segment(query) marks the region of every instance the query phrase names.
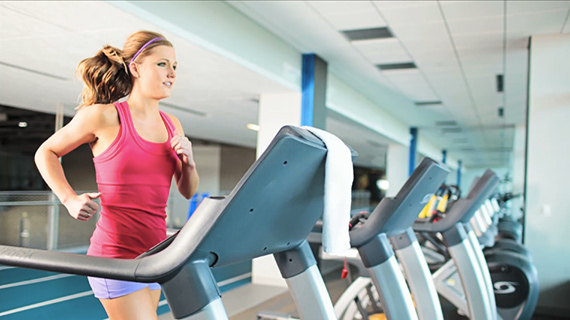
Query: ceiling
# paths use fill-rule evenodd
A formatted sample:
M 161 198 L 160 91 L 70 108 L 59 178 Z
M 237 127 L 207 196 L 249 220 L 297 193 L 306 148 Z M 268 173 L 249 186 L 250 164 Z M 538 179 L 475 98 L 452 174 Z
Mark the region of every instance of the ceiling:
M 230 1 L 229 4 L 301 52 L 313 52 L 328 62 L 329 71 L 373 100 L 383 99 L 375 88 L 382 85 L 417 102 L 408 106 L 392 106 L 385 111 L 410 127 L 418 127 L 420 137 L 448 150 L 448 156 L 462 160 L 466 168 L 497 167 L 508 166 L 513 144 L 514 127 L 525 123 L 528 51 L 528 37 L 537 34 L 570 32 L 570 1 Z M 163 109 L 179 117 L 187 134 L 192 137 L 254 148 L 256 144 L 256 132 L 246 129 L 246 123 L 257 123 L 258 96 L 263 93 L 288 93 L 294 90 L 178 36 L 174 31 L 155 24 L 106 2 L 38 1 L 2 2 L 0 6 L 0 104 L 54 114 L 58 104 L 63 105 L 66 115 L 72 116 L 83 84 L 74 77 L 77 62 L 97 52 L 105 43 L 121 47 L 127 36 L 136 30 L 149 29 L 163 33 L 175 46 L 179 65 L 176 88 L 163 105 Z M 332 111 L 327 118 L 327 129 L 342 138 L 360 154 L 356 164 L 373 167 L 384 167 L 387 139 Z M 378 28 L 389 30 L 390 38 L 351 41 L 345 31 Z M 415 69 L 383 70 L 376 65 L 413 63 Z M 12 126 L 15 133 L 35 127 L 20 128 L 0 118 L 2 136 L 8 135 L 6 127 Z M 497 92 L 497 75 L 503 75 L 503 92 Z M 503 116 L 499 116 L 499 108 L 503 108 Z

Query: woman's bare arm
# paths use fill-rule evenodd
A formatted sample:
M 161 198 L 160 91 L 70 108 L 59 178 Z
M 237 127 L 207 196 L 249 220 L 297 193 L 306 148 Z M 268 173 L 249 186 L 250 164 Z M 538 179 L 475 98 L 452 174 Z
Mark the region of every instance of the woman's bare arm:
M 105 119 L 102 106 L 90 106 L 80 110 L 68 124 L 56 132 L 41 145 L 36 152 L 35 157 L 36 166 L 43 178 L 51 189 L 68 210 L 71 216 L 79 220 L 86 221 L 98 210 L 98 204 L 91 200 L 97 198 L 101 195 L 96 193 L 77 195 L 70 185 L 66 178 L 61 164 L 59 158 L 70 152 L 85 143 L 93 143 L 97 138 L 97 133 L 100 128 L 104 127 Z
M 171 140 L 171 145 L 177 154 L 180 160 L 177 164 L 175 172 L 175 178 L 179 192 L 187 199 L 190 199 L 196 191 L 199 183 L 199 177 L 196 169 L 196 165 L 194 160 L 191 141 L 184 136 L 184 132 L 179 120 L 176 117 L 169 115 L 173 122 L 176 128 L 175 136 Z

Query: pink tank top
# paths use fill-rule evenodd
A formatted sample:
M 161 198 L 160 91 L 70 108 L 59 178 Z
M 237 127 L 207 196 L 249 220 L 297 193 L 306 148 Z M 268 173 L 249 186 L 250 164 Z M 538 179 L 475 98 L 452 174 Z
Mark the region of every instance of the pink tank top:
M 100 199 L 101 211 L 87 254 L 95 256 L 132 259 L 166 238 L 165 210 L 173 175 L 178 159 L 170 144 L 175 128 L 169 116 L 162 112 L 160 114 L 168 132 L 168 140 L 164 143 L 156 143 L 145 140 L 139 136 L 134 127 L 129 108 L 126 102 L 114 103 L 120 119 L 120 130 L 112 144 L 102 153 L 93 159 L 95 167 L 98 189 L 102 194 Z

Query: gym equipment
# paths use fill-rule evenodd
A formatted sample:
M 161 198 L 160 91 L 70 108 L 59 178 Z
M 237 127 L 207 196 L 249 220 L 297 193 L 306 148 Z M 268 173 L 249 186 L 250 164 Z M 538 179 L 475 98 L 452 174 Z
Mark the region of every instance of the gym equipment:
M 305 129 L 287 126 L 282 128 L 263 154 L 253 165 L 227 197 L 209 197 L 204 200 L 181 230 L 136 259 L 130 260 L 95 257 L 68 253 L 4 246 L 0 246 L 0 264 L 74 274 L 141 282 L 160 282 L 172 313 L 176 319 L 228 319 L 220 297 L 220 292 L 210 269 L 253 259 L 268 254 L 273 254 L 293 296 L 302 319 L 335 319 L 333 306 L 306 239 L 313 226 L 323 213 L 325 162 L 327 150 L 322 141 Z
M 394 256 L 394 249 L 405 271 L 410 288 L 414 296 L 423 298 L 415 300 L 418 312 L 423 319 L 443 319 L 438 297 L 423 255 L 411 227 L 418 215 L 447 176 L 448 170 L 433 160 L 425 157 L 395 197 L 391 198 L 384 198 L 365 221 L 359 226 L 352 228 L 350 232 L 351 246 L 357 248 L 362 261 L 369 271 L 376 288 L 385 313 L 388 319 L 416 319 L 417 315 L 409 292 L 397 262 Z M 391 240 L 393 248 L 387 238 Z
M 491 282 L 491 278 L 483 255 L 473 229 L 470 224 L 470 220 L 496 187 L 499 181 L 498 177 L 492 170 L 488 170 L 473 185 L 467 197 L 458 199 L 448 210 L 445 218 L 432 223 L 415 222 L 413 227 L 415 232 L 440 233 L 450 255 L 451 259 L 433 275 L 437 290 L 447 299 L 460 306 L 460 310 L 468 314 L 472 320 L 488 320 L 497 319 L 497 314 Z M 460 282 L 458 281 L 447 281 L 450 277 L 458 272 L 465 296 L 457 296 L 458 289 L 445 284 Z M 466 307 L 462 307 L 466 301 Z
M 358 268 L 360 277 L 353 281 L 337 301 L 334 307 L 336 316 L 340 319 L 353 320 L 356 313 L 363 319 L 375 319 L 384 316 L 388 319 L 418 319 L 418 314 L 424 319 L 443 319 L 438 297 L 423 255 L 411 228 L 418 214 L 434 194 L 449 172 L 446 168 L 429 158 L 424 158 L 396 196 L 392 198 L 384 198 L 370 214 L 354 216 L 351 222 L 352 227 L 350 232 L 351 246 L 358 250 L 359 258 L 355 256 L 347 259 L 350 263 Z M 415 301 L 415 307 L 403 275 L 394 255 L 394 249 L 406 272 L 406 276 L 414 297 L 422 297 Z M 269 312 L 258 313 L 258 319 L 294 319 L 287 316 L 278 316 Z M 372 314 L 368 314 L 367 309 L 372 309 Z M 318 233 L 318 224 L 314 230 Z M 375 303 L 381 300 L 381 306 Z M 384 312 L 382 316 L 377 313 Z
M 532 264 L 532 259 L 525 247 L 511 239 L 500 239 L 491 243 L 490 247 L 484 249 L 484 256 L 487 263 L 481 267 L 488 269 L 491 280 L 490 293 L 495 299 L 497 314 L 499 319 L 530 319 L 536 306 L 539 287 L 536 269 Z M 462 287 L 461 279 L 457 273 L 457 267 L 449 260 L 434 273 L 434 279 L 440 293 L 455 305 L 461 313 L 468 315 L 468 308 L 464 296 L 464 292 L 468 292 L 468 288 Z M 484 202 L 479 210 L 481 231 L 484 235 L 478 235 L 480 240 L 493 240 L 498 230 L 490 228 L 497 224 L 497 207 L 493 205 L 492 199 Z M 422 239 L 427 240 L 440 254 L 446 250 L 440 241 L 436 238 L 428 235 Z M 480 223 L 474 223 L 475 214 L 469 223 L 473 226 Z
M 500 218 L 498 225 L 499 238 L 510 239 L 514 240 L 520 243 L 522 242 L 522 235 L 523 231 L 522 228 L 522 224 L 515 220 L 509 216 L 505 216 Z
M 494 250 L 485 251 L 485 257 L 492 280 L 497 310 L 502 319 L 509 320 L 515 319 L 522 320 L 529 320 L 531 319 L 538 300 L 539 292 L 539 286 L 537 270 L 525 256 L 511 251 L 498 249 Z

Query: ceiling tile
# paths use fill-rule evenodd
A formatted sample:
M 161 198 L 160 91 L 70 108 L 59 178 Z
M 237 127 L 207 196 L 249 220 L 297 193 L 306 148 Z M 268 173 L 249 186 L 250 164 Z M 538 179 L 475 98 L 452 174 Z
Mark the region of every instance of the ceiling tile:
M 489 17 L 477 19 L 465 19 L 459 20 L 447 21 L 450 31 L 453 36 L 468 34 L 479 34 L 498 33 L 502 34 L 504 29 L 504 16 L 496 16 L 494 17 Z
M 374 64 L 384 64 L 404 62 L 410 62 L 412 60 L 401 45 L 398 39 L 392 38 L 387 39 L 381 39 L 361 41 L 354 41 L 350 43 Z
M 519 14 L 509 14 L 507 17 L 507 34 L 517 34 L 521 36 L 527 35 L 533 35 L 549 33 L 558 33 L 562 30 L 568 14 L 568 8 L 555 11 L 539 11 L 531 13 Z M 570 1 L 568 3 L 570 7 Z
M 439 98 L 428 84 L 419 70 L 415 69 L 408 69 L 406 70 L 397 70 L 383 71 L 382 73 L 394 83 L 402 92 L 415 101 L 434 101 L 439 100 Z
M 388 25 L 376 10 L 372 11 L 353 13 L 344 13 L 324 15 L 324 17 L 332 26 L 338 30 L 352 30 L 373 28 L 380 27 L 385 27 Z
M 428 23 L 419 22 L 415 24 L 397 25 L 390 25 L 389 27 L 394 36 L 405 42 L 411 41 L 424 43 L 427 44 L 437 45 L 442 42 L 449 41 L 449 36 L 447 30 L 443 21 L 436 21 Z
M 530 14 L 547 11 L 558 10 L 568 10 L 570 7 L 570 1 L 543 1 L 545 0 L 537 1 L 507 1 L 507 15 L 518 14 L 524 14 L 528 13 Z
M 375 6 L 380 9 L 401 9 L 417 7 L 423 7 L 423 6 L 436 4 L 436 1 L 432 0 L 419 1 L 415 0 L 397 0 L 393 1 L 385 0 L 380 1 L 371 1 Z
M 476 50 L 479 52 L 486 50 L 492 51 L 493 49 L 497 49 L 502 51 L 503 47 L 504 37 L 502 33 L 490 33 L 486 34 L 465 34 L 457 36 L 453 36 L 454 43 L 457 49 L 469 49 L 466 51 Z
M 378 7 L 381 14 L 391 27 L 402 25 L 415 25 L 419 23 L 427 23 L 439 21 L 444 21 L 436 1 L 418 1 L 418 4 L 414 6 L 400 7 L 382 7 L 381 2 L 375 2 L 374 4 Z
M 375 9 L 371 2 L 367 1 L 306 1 L 306 3 L 312 7 L 317 11 L 323 15 L 335 14 L 358 13 L 375 11 Z
M 446 20 L 449 22 L 456 20 L 472 19 L 483 20 L 482 18 L 502 16 L 504 3 L 500 1 L 439 1 L 445 14 Z

